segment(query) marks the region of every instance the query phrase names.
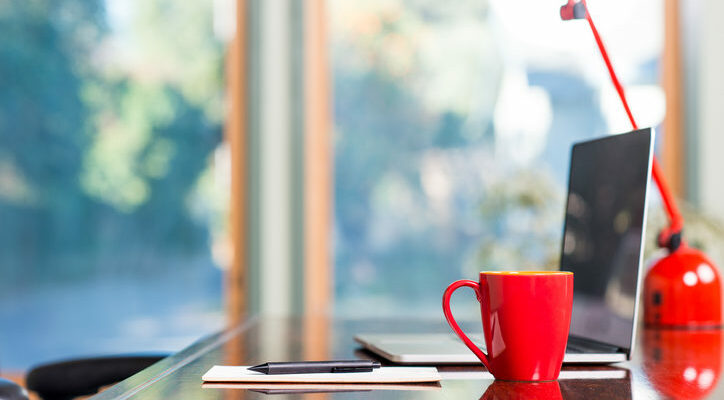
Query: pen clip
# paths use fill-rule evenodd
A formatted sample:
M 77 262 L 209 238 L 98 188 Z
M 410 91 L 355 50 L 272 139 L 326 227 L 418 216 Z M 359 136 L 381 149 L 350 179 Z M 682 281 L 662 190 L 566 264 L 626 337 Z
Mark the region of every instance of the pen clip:
M 331 370 L 332 373 L 344 373 L 363 372 L 370 372 L 374 371 L 372 367 L 333 367 Z

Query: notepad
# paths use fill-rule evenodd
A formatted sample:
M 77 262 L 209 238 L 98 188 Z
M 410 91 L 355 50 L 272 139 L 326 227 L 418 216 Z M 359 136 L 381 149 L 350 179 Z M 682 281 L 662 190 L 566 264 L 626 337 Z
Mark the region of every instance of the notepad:
M 381 367 L 370 372 L 336 373 L 290 374 L 269 375 L 248 370 L 249 366 L 217 366 L 212 366 L 202 377 L 202 381 L 207 382 L 286 383 L 408 383 L 439 382 L 442 378 L 435 367 Z
M 293 394 L 298 393 L 318 393 L 348 391 L 417 391 L 432 391 L 441 390 L 440 382 L 406 383 L 255 383 L 233 382 L 204 382 L 201 388 L 216 389 L 236 389 L 262 391 L 269 394 L 276 393 L 280 394 L 283 393 Z

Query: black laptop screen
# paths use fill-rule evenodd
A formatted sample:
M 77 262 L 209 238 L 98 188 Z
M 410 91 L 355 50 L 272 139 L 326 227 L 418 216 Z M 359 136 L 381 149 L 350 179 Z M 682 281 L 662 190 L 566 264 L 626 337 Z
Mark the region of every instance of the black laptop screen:
M 652 134 L 650 128 L 629 133 L 575 144 L 572 150 L 567 203 L 560 269 L 574 272 L 574 303 L 570 334 L 618 346 L 624 349 L 631 349 L 637 297 L 637 285 L 642 251 L 647 189 L 652 153 Z

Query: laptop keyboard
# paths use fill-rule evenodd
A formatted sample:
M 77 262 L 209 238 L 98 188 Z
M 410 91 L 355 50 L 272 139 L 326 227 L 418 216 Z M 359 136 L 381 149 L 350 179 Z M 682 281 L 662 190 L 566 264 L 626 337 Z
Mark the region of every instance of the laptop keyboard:
M 577 345 L 570 342 L 568 342 L 566 350 L 566 353 L 573 353 L 578 354 L 583 353 L 585 352 L 583 348 Z
M 574 336 L 569 336 L 567 344 L 566 352 L 571 353 L 600 353 L 604 354 L 609 353 L 616 353 L 620 350 L 613 346 L 602 344 L 596 343 L 592 343 L 584 339 Z

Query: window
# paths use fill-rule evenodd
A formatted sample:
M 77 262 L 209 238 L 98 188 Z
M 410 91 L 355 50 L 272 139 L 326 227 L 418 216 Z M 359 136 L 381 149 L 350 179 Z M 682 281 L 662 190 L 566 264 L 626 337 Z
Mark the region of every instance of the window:
M 0 365 L 5 370 L 22 370 L 35 363 L 88 354 L 176 350 L 222 325 L 222 266 L 226 263 L 225 236 L 228 195 L 228 159 L 222 139 L 224 89 L 223 74 L 224 42 L 214 28 L 213 2 L 207 1 L 45 0 L 4 2 L 0 7 L 0 226 Z
M 562 22 L 557 14 L 562 1 L 407 1 L 359 2 L 332 0 L 329 4 L 335 140 L 335 304 L 338 314 L 410 315 L 440 316 L 439 299 L 446 285 L 457 278 L 472 277 L 480 270 L 556 268 L 562 226 L 569 153 L 572 142 L 630 129 L 585 21 Z M 664 95 L 658 83 L 662 42 L 662 5 L 656 1 L 630 2 L 620 0 L 588 2 L 628 91 L 632 106 L 641 126 L 659 126 L 664 116 Z

